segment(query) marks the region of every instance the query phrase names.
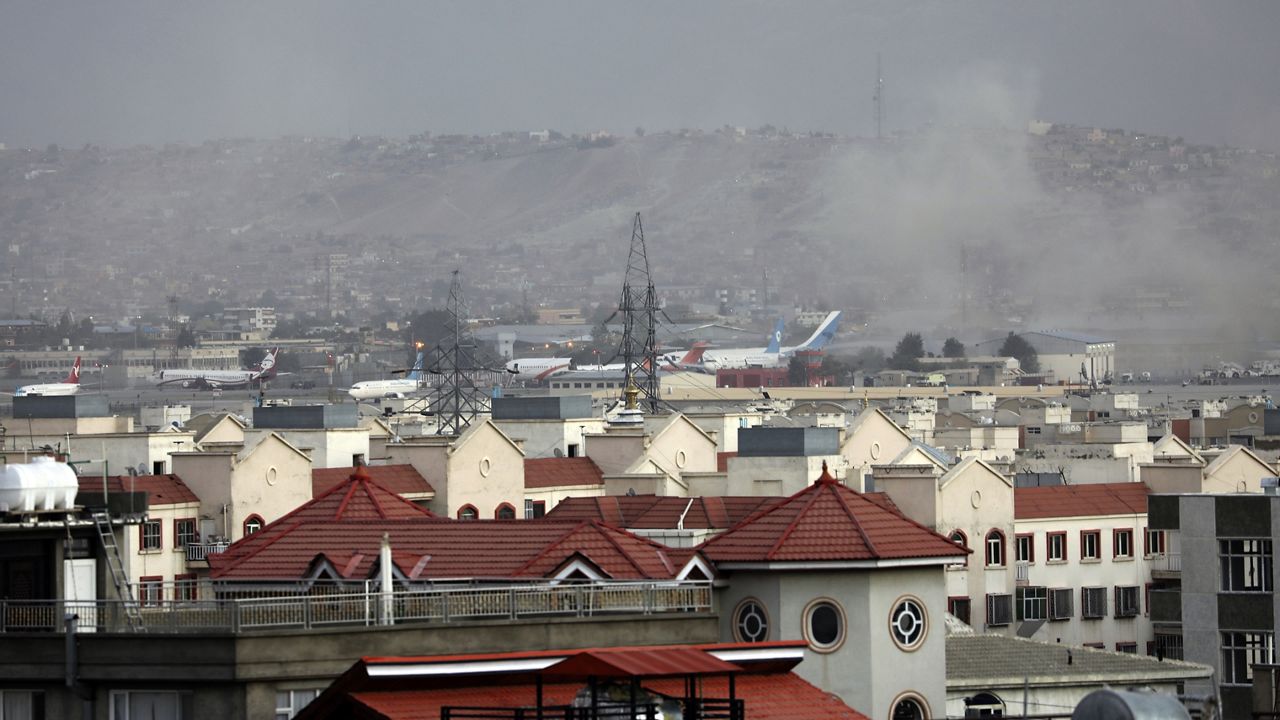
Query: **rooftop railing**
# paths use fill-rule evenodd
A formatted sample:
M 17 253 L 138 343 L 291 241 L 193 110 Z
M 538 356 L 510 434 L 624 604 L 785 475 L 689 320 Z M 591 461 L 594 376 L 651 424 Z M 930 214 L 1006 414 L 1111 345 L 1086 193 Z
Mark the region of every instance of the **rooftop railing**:
M 324 592 L 316 594 L 181 600 L 144 597 L 141 601 L 0 600 L 0 632 L 62 632 L 66 616 L 77 615 L 79 632 L 230 633 L 270 632 L 275 630 L 430 623 L 448 624 L 480 620 L 516 621 L 548 617 L 591 618 L 625 614 L 711 613 L 713 599 L 710 581 L 677 582 L 647 582 L 537 583 L 451 587 L 401 588 L 385 595 L 373 587 L 356 592 Z
M 185 546 L 186 554 L 186 558 L 188 562 L 206 561 L 209 555 L 223 552 L 229 547 L 230 543 L 225 541 L 219 542 L 203 542 L 189 543 Z

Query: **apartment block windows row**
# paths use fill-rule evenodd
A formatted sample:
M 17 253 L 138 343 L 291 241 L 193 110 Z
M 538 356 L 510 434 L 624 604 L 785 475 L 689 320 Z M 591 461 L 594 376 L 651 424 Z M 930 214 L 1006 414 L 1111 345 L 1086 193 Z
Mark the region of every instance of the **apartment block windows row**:
M 1099 530 L 1084 530 L 1079 533 L 1079 556 L 1081 561 L 1096 562 L 1103 560 L 1103 532 Z M 1068 533 L 1064 531 L 1045 533 L 1045 560 L 1050 564 L 1067 562 L 1069 558 Z M 1111 558 L 1118 560 L 1127 560 L 1135 557 L 1134 529 L 1130 528 L 1120 528 L 1112 530 Z M 1015 539 L 1016 560 L 1020 563 L 1036 563 L 1035 534 L 1018 534 Z M 996 542 L 1003 546 L 1003 534 L 996 538 L 997 530 L 987 535 L 987 566 L 1002 564 L 1002 548 L 996 548 Z M 1154 546 L 1157 553 L 1164 553 L 1164 534 L 1160 531 L 1149 531 L 1144 540 L 1144 553 L 1149 556 Z M 991 562 L 1001 558 L 1001 563 Z
M 1049 620 L 1054 621 L 1068 620 L 1074 617 L 1074 590 L 1070 588 L 1049 588 L 1037 586 L 1025 586 L 1016 589 L 1011 602 L 1014 619 L 1021 621 Z M 1101 619 L 1107 617 L 1110 609 L 1116 618 L 1135 617 L 1141 613 L 1142 586 L 1116 586 L 1112 588 L 1104 587 L 1081 587 L 1081 619 Z M 988 625 L 1008 624 L 1007 614 L 1003 612 L 1004 596 L 993 594 L 988 596 Z
M 1273 592 L 1273 548 L 1271 539 L 1224 539 L 1219 541 L 1221 592 Z
M 1225 631 L 1221 633 L 1222 685 L 1252 685 L 1253 677 L 1252 666 L 1256 664 L 1274 664 L 1274 634 L 1270 632 Z

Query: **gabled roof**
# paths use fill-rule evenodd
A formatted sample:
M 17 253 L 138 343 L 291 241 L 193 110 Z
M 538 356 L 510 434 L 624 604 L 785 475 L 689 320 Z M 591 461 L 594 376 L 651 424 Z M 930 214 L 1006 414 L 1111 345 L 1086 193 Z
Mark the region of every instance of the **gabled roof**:
M 938 486 L 942 489 L 969 470 L 972 466 L 977 465 L 984 469 L 988 473 L 997 477 L 1006 485 L 1011 488 L 1014 484 L 1011 478 L 1000 472 L 986 462 L 975 456 L 971 456 L 961 461 L 951 468 L 939 478 Z
M 246 425 L 236 416 L 229 413 L 202 413 L 188 419 L 184 426 L 188 430 L 194 433 L 193 442 L 199 443 L 215 428 L 226 421 L 239 426 L 240 431 L 246 429 Z
M 265 445 L 276 440 L 294 453 L 311 463 L 311 458 L 304 452 L 291 443 L 281 435 L 273 431 L 269 431 L 262 435 L 261 439 L 251 447 L 240 446 L 240 450 L 237 453 L 237 462 L 243 462 Z
M 895 430 L 905 439 L 910 442 L 912 439 L 909 434 L 878 407 L 870 407 L 865 409 L 851 420 L 847 429 L 842 447 L 852 441 L 857 432 L 877 416 L 890 427 Z
M 365 467 L 365 472 L 379 485 L 399 495 L 420 495 L 434 492 L 433 488 L 411 464 L 398 464 L 396 465 L 377 465 Z M 318 497 L 334 487 L 347 481 L 352 474 L 354 468 L 312 468 L 312 497 Z
M 964 556 L 967 552 L 947 539 L 896 511 L 840 484 L 827 470 L 824 463 L 822 474 L 814 484 L 776 504 L 764 509 L 701 546 L 702 553 L 716 563 L 866 562 Z
M 1244 453 L 1257 464 L 1269 472 L 1274 472 L 1274 468 L 1260 458 L 1245 446 L 1239 445 L 1230 445 L 1207 465 L 1204 470 L 1204 477 L 1210 477 L 1238 455 Z
M 1198 452 L 1174 434 L 1170 433 L 1160 438 L 1153 446 L 1155 459 L 1183 456 L 1187 456 L 1190 461 L 1203 465 L 1205 460 Z
M 956 460 L 942 450 L 916 440 L 912 440 L 910 445 L 889 463 L 893 465 L 908 464 L 903 462 L 911 455 L 922 456 L 928 462 L 945 471 Z
M 525 458 L 524 464 L 525 488 L 532 489 L 566 486 L 603 486 L 603 472 L 590 457 L 553 457 L 551 458 Z
M 193 503 L 199 503 L 199 498 L 178 476 L 173 474 L 163 475 L 107 476 L 107 494 L 126 492 L 148 492 L 148 505 L 153 507 L 157 506 Z M 78 479 L 80 491 L 93 493 L 101 492 L 103 488 L 103 476 L 80 476 Z
M 1132 483 L 1124 482 L 1015 488 L 1015 520 L 1032 520 L 1065 517 L 1082 517 L 1145 514 L 1147 510 L 1147 497 L 1150 491 L 1144 483 Z
M 703 497 L 687 498 L 683 497 L 646 495 L 626 496 L 611 496 L 566 498 L 548 512 L 545 519 L 564 520 L 596 520 L 629 529 L 673 529 L 680 525 L 682 515 L 684 529 L 728 529 L 763 508 L 779 502 L 782 498 L 757 496 Z

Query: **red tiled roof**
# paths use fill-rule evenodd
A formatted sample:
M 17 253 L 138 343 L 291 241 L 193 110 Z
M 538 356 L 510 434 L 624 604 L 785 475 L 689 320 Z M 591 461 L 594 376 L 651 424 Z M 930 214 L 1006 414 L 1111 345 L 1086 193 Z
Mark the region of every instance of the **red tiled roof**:
M 669 557 L 664 546 L 598 523 L 565 523 L 486 520 L 472 521 L 424 518 L 420 520 L 398 520 L 352 523 L 326 522 L 294 525 L 274 538 L 258 539 L 266 530 L 236 543 L 210 562 L 213 578 L 228 580 L 297 579 L 310 574 L 319 560 L 325 560 L 343 578 L 368 578 L 374 574 L 384 532 L 389 536 L 395 565 L 405 576 L 417 580 L 469 578 L 488 579 L 533 578 L 551 576 L 574 559 L 580 559 L 614 579 L 672 579 L 680 569 Z
M 1048 518 L 1143 514 L 1147 513 L 1147 497 L 1150 490 L 1143 482 L 1109 483 L 1015 488 L 1015 520 L 1031 520 Z
M 735 681 L 735 694 L 744 701 L 748 716 L 753 720 L 867 720 L 866 716 L 847 706 L 839 698 L 812 685 L 792 672 L 739 675 Z M 534 685 L 529 684 L 418 690 L 358 692 L 350 696 L 356 704 L 388 720 L 439 720 L 443 706 L 479 706 L 498 707 L 533 706 L 535 700 Z M 585 684 L 581 683 L 544 683 L 544 705 L 568 705 Z M 642 680 L 643 689 L 673 697 L 684 695 L 683 678 Z M 703 697 L 728 697 L 728 682 L 726 678 L 712 676 L 700 679 L 699 688 Z
M 186 503 L 198 503 L 199 499 L 177 475 L 167 474 L 163 475 L 107 476 L 107 494 L 126 492 L 147 492 L 149 496 L 148 503 L 152 506 Z M 86 492 L 102 492 L 103 482 L 102 476 L 79 476 L 79 490 Z
M 716 497 L 712 496 L 689 498 L 669 496 L 639 495 L 565 498 L 544 516 L 556 520 L 597 520 L 628 529 L 675 529 L 683 515 L 683 527 L 687 529 L 727 529 L 762 509 L 782 501 L 777 497 L 745 496 Z
M 564 486 L 599 486 L 603 484 L 603 473 L 593 460 L 587 457 L 553 457 L 524 459 L 525 487 L 531 489 Z
M 824 468 L 823 473 L 814 484 L 776 504 L 761 511 L 701 546 L 702 553 L 714 562 L 842 562 L 955 556 L 967 553 L 944 537 L 887 507 L 838 483 Z
M 412 465 L 406 464 L 396 465 L 375 465 L 366 467 L 366 471 L 372 479 L 387 489 L 397 494 L 413 494 L 434 493 L 433 487 Z M 333 487 L 346 481 L 352 474 L 354 468 L 313 468 L 312 473 L 312 497 L 317 497 Z
M 717 462 L 717 472 L 723 473 L 727 471 L 728 460 L 733 457 L 735 457 L 739 454 L 736 452 L 719 452 L 716 454 Z
M 804 655 L 793 652 L 804 647 L 799 641 L 746 644 L 730 643 L 529 651 L 422 657 L 365 657 L 349 669 L 299 715 L 299 720 L 311 720 L 358 716 L 402 720 L 439 720 L 442 707 L 533 707 L 536 702 L 535 677 L 544 677 L 543 706 L 567 706 L 586 684 L 575 672 L 572 681 L 558 677 L 557 667 L 564 669 L 587 660 L 593 668 L 609 668 L 594 674 L 636 676 L 645 690 L 670 697 L 682 697 L 686 691 L 684 674 L 698 674 L 697 694 L 706 698 L 728 698 L 729 682 L 724 672 L 734 671 L 734 690 L 752 720 L 863 720 L 867 717 L 846 706 L 837 696 L 821 690 L 791 672 Z M 725 662 L 719 656 L 740 650 L 767 654 Z M 400 668 L 389 674 L 380 670 L 388 665 Z

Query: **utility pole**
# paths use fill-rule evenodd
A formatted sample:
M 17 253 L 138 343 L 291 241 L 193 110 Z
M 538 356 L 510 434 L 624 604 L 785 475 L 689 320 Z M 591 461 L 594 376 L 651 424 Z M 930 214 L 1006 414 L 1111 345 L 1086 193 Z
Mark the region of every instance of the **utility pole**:
M 624 364 L 625 389 L 635 388 L 650 412 L 656 414 L 660 400 L 656 339 L 656 295 L 648 261 L 640 213 L 636 212 L 634 220 L 627 265 L 618 312 L 623 318 L 623 335 L 621 351 Z

